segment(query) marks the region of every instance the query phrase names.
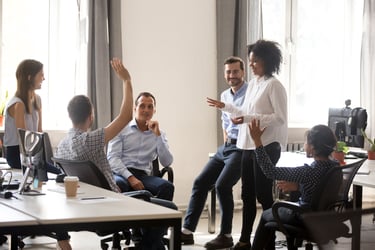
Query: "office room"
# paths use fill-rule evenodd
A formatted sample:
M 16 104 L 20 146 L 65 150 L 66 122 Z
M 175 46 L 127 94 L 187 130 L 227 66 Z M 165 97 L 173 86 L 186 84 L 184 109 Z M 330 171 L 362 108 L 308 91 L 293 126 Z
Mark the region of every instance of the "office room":
M 193 182 L 209 159 L 209 153 L 214 153 L 223 142 L 220 112 L 207 104 L 206 97 L 218 99 L 227 85 L 223 76 L 223 61 L 230 55 L 240 56 L 248 66 L 246 46 L 260 38 L 274 40 L 280 43 L 284 61 L 278 78 L 287 90 L 288 102 L 288 143 L 303 142 L 305 131 L 317 124 L 327 124 L 329 107 L 342 108 L 346 99 L 351 99 L 351 108 L 364 107 L 368 115 L 366 132 L 372 139 L 375 134 L 374 120 L 375 114 L 373 78 L 374 61 L 371 49 L 365 46 L 372 43 L 374 28 L 370 26 L 375 10 L 363 8 L 371 6 L 371 0 L 351 1 L 334 0 L 304 1 L 252 0 L 232 1 L 225 0 L 187 1 L 182 0 L 138 1 L 120 0 L 120 9 L 114 18 L 117 32 L 109 36 L 122 46 L 109 56 L 119 56 L 131 74 L 134 96 L 143 90 L 155 94 L 157 104 L 154 118 L 158 120 L 161 128 L 167 135 L 169 146 L 174 158 L 173 164 L 175 192 L 174 201 L 181 211 L 185 211 L 189 201 Z M 87 86 L 87 69 L 90 64 L 82 59 L 91 54 L 87 51 L 89 36 L 89 17 L 84 7 L 87 1 L 76 1 L 71 5 L 65 5 L 57 1 L 51 1 L 41 8 L 39 1 L 1 0 L 2 18 L 0 76 L 0 97 L 3 101 L 6 92 L 12 97 L 16 87 L 15 70 L 19 62 L 26 58 L 34 58 L 44 63 L 45 79 L 39 92 L 43 103 L 43 130 L 49 133 L 54 148 L 64 136 L 71 125 L 66 109 L 68 102 L 74 94 L 86 94 L 94 89 Z M 114 89 L 96 95 L 96 102 L 99 107 L 97 125 L 103 126 L 118 113 L 120 102 L 115 82 Z M 30 26 L 24 32 L 11 30 L 7 21 L 24 18 Z M 233 189 L 236 208 L 241 209 L 241 191 L 239 182 Z M 49 22 L 39 21 L 32 25 L 33 20 L 27 10 L 34 10 L 31 14 L 50 18 Z M 364 188 L 364 201 L 374 202 L 373 190 Z M 92 54 L 89 58 L 101 67 L 110 64 Z M 82 49 L 74 59 L 65 59 L 66 55 L 78 48 Z M 246 66 L 246 79 L 252 79 L 251 72 Z M 67 13 L 72 17 L 59 21 Z M 55 30 L 53 24 L 61 29 L 61 34 Z M 112 111 L 104 109 L 112 104 Z M 59 13 L 59 4 L 65 13 Z M 15 7 L 23 5 L 28 7 L 21 9 Z M 263 28 L 260 21 L 261 12 L 263 19 Z M 108 83 L 103 79 L 102 86 Z M 72 49 L 66 53 L 64 48 Z

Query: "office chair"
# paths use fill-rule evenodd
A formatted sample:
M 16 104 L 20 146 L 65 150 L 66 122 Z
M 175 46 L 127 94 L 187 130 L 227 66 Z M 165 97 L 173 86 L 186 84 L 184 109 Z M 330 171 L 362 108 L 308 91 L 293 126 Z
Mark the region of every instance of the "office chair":
M 352 250 L 365 249 L 373 249 L 375 244 L 374 235 L 374 230 L 371 230 L 372 226 L 367 225 L 362 228 L 361 229 L 362 221 L 367 221 L 368 216 L 375 213 L 375 207 L 363 209 L 348 210 L 338 214 L 336 211 L 332 211 L 315 213 L 308 213 L 303 215 L 302 219 L 317 245 L 319 249 L 348 249 L 348 243 L 345 241 L 343 246 L 339 243 L 333 247 L 328 244 L 322 244 L 321 242 L 327 242 L 327 235 L 331 235 L 331 231 L 335 231 L 337 227 L 342 227 L 342 224 L 350 225 L 351 231 L 350 229 L 351 247 Z
M 335 205 L 335 210 L 341 212 L 346 209 L 354 208 L 353 207 L 353 201 L 349 198 L 349 193 L 353 180 L 359 169 L 363 164 L 366 160 L 367 159 L 361 159 L 349 164 L 342 166 L 342 170 L 343 176 L 342 184 L 339 191 L 338 199 Z
M 300 225 L 284 224 L 281 220 L 278 213 L 278 208 L 287 208 L 301 214 L 314 212 L 327 211 L 332 210 L 338 199 L 338 197 L 342 183 L 343 178 L 342 167 L 334 167 L 329 170 L 319 183 L 313 195 L 311 205 L 311 209 L 307 210 L 303 208 L 297 203 L 282 201 L 275 202 L 272 207 L 272 210 L 275 221 L 266 223 L 266 227 L 276 231 L 280 231 L 286 236 L 288 249 L 298 249 L 298 247 L 302 245 L 303 240 L 308 242 L 305 246 L 306 250 L 312 250 L 312 243 L 314 240 L 309 233 L 307 229 L 304 225 Z M 344 226 L 336 229 L 330 236 L 330 239 L 335 240 L 338 236 L 347 234 L 349 229 Z
M 152 174 L 155 176 L 162 178 L 166 175 L 167 175 L 167 178 L 172 184 L 174 180 L 174 175 L 172 167 L 168 166 L 164 167 L 160 169 L 160 166 L 158 158 L 156 158 L 152 163 Z
M 99 187 L 109 190 L 111 190 L 110 186 L 107 180 L 103 174 L 97 166 L 93 162 L 84 160 L 68 160 L 52 157 L 52 160 L 68 175 L 73 175 L 79 177 L 80 181 Z M 115 229 L 111 232 L 105 232 L 95 231 L 100 236 L 106 236 L 113 233 L 113 237 L 105 238 L 101 240 L 101 248 L 105 249 L 109 248 L 107 242 L 112 241 L 112 249 L 121 249 L 120 241 L 124 239 L 126 246 L 130 244 L 131 235 L 128 229 Z M 136 198 L 138 198 L 160 205 L 177 210 L 177 208 L 173 202 L 154 198 L 150 192 L 146 190 L 135 191 L 125 192 L 124 195 L 130 196 Z

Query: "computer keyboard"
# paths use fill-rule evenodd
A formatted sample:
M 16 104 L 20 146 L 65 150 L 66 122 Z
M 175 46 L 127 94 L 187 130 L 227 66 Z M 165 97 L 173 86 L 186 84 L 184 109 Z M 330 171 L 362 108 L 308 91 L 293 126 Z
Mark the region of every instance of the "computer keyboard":
M 357 152 L 349 151 L 348 154 L 355 156 L 359 158 L 366 158 L 368 157 L 367 153 L 363 152 Z

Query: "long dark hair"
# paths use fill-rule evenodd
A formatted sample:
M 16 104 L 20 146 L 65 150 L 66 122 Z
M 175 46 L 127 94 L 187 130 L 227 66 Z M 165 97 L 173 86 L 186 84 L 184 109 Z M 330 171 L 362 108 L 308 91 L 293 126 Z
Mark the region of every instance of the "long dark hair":
M 40 101 L 38 97 L 34 98 L 34 100 L 32 103 L 28 95 L 29 91 L 33 86 L 36 75 L 43 69 L 43 65 L 41 62 L 31 59 L 26 59 L 21 62 L 18 66 L 16 71 L 17 87 L 15 96 L 21 99 L 25 106 L 26 113 L 31 114 L 31 106 L 33 105 L 36 110 L 40 110 L 41 106 Z

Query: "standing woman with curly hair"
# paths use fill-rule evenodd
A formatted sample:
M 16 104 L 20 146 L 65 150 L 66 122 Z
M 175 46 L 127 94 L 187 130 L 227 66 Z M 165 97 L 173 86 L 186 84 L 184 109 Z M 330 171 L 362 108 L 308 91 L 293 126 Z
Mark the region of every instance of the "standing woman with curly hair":
M 240 125 L 236 147 L 243 149 L 241 179 L 242 183 L 241 192 L 241 197 L 243 202 L 242 217 L 242 226 L 241 235 L 238 243 L 234 247 L 235 250 L 244 249 L 251 249 L 250 237 L 257 210 L 256 205 L 256 199 L 262 205 L 262 209 L 265 210 L 271 207 L 273 203 L 273 180 L 267 178 L 261 170 L 255 156 L 255 145 L 250 135 L 248 124 L 254 119 L 260 120 L 260 124 L 268 129 L 262 135 L 262 140 L 265 150 L 273 164 L 277 163 L 280 157 L 281 149 L 285 148 L 287 140 L 287 95 L 285 89 L 281 82 L 273 75 L 279 73 L 282 60 L 282 54 L 278 44 L 276 42 L 264 40 L 258 40 L 257 42 L 248 46 L 249 65 L 252 71 L 254 77 L 249 83 L 244 103 L 240 109 L 233 105 L 208 98 L 207 101 L 210 106 L 216 107 L 224 111 L 231 113 L 233 123 Z

